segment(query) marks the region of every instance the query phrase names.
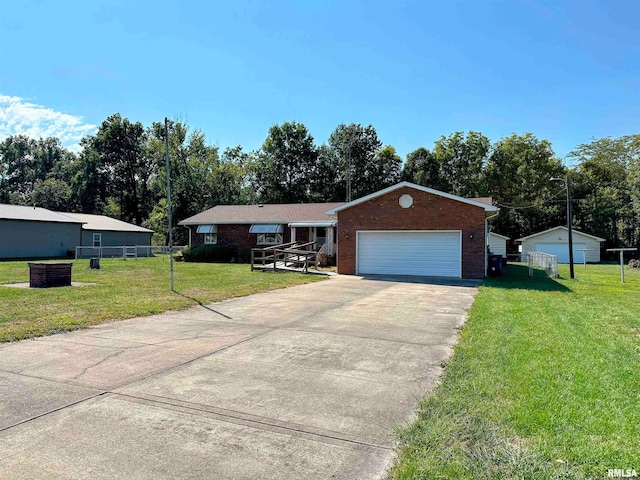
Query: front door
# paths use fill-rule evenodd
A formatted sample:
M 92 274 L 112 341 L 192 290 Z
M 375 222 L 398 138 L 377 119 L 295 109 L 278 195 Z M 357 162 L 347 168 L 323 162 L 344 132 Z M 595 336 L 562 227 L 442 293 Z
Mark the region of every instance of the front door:
M 316 241 L 315 250 L 318 251 L 325 244 L 326 240 L 326 227 L 315 227 L 315 243 Z

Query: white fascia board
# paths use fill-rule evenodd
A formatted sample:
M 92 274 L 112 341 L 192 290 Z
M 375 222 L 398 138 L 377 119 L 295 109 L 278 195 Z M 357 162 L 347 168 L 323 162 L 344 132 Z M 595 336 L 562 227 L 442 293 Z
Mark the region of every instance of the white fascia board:
M 495 212 L 499 211 L 499 208 L 494 206 L 468 199 L 422 186 L 405 181 L 399 183 L 342 205 L 326 211 L 325 214 L 330 215 L 334 215 L 338 212 L 352 207 L 401 188 L 406 187 L 411 188 L 428 193 L 482 208 L 487 212 Z
M 515 240 L 518 242 L 522 242 L 540 235 L 544 234 L 549 233 L 556 230 L 563 230 L 568 232 L 568 228 L 564 226 L 558 226 L 552 228 L 523 237 Z M 605 239 L 579 231 L 572 227 L 572 233 L 576 235 L 588 237 L 600 242 L 604 242 Z
M 302 221 L 300 222 L 294 222 L 288 223 L 289 228 L 290 227 L 302 228 L 307 227 L 334 227 L 337 222 L 335 221 Z
M 490 235 L 493 235 L 502 238 L 506 240 L 508 240 L 511 238 L 494 232 L 490 232 Z

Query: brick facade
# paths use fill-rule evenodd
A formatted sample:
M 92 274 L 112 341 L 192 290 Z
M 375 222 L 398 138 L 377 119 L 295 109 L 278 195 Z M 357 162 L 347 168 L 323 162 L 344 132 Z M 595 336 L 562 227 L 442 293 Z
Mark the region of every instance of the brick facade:
M 337 232 L 338 250 L 338 274 L 355 274 L 356 264 L 356 232 L 364 230 L 462 230 L 462 277 L 468 279 L 484 279 L 485 269 L 485 209 L 479 207 L 407 187 L 404 187 L 386 194 L 338 212 Z M 399 206 L 399 199 L 404 193 L 413 196 L 413 205 L 406 209 Z
M 266 245 L 256 245 L 257 234 L 252 234 L 248 232 L 252 224 L 222 224 L 217 226 L 217 244 L 222 245 L 229 246 L 237 250 L 261 247 Z M 191 230 L 191 241 L 192 245 L 199 245 L 204 244 L 204 234 L 196 234 L 197 226 L 188 226 Z M 283 243 L 290 242 L 291 236 L 291 229 L 285 225 L 283 232 Z

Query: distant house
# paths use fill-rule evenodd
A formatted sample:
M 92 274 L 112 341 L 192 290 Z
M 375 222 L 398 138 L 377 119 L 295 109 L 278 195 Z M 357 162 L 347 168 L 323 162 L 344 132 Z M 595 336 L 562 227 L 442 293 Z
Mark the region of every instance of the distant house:
M 490 232 L 488 242 L 489 248 L 491 253 L 495 255 L 501 255 L 506 259 L 506 242 L 511 238 L 506 236 L 498 234 L 494 232 Z
M 77 246 L 104 246 L 149 245 L 153 231 L 104 216 L 98 215 L 73 214 L 58 212 L 38 207 L 0 204 L 0 258 L 53 258 L 73 255 Z
M 515 240 L 521 243 L 521 248 L 522 260 L 526 261 L 526 255 L 530 252 L 541 252 L 556 255 L 558 263 L 569 263 L 568 228 L 563 226 L 559 226 Z M 586 261 L 595 263 L 600 261 L 600 243 L 605 241 L 605 239 L 588 234 L 572 229 L 574 257 L 574 262 L 578 263 L 583 261 L 583 255 L 586 255 Z
M 137 245 L 146 246 L 151 245 L 151 239 L 154 231 L 149 229 L 132 224 L 103 215 L 68 213 L 62 214 L 83 222 L 82 229 L 82 237 L 81 246 L 91 246 L 95 247 L 104 246 L 132 246 Z
M 336 242 L 335 231 L 336 219 L 324 212 L 343 203 L 300 203 L 293 204 L 218 205 L 179 222 L 179 224 L 187 228 L 189 232 L 189 245 L 200 244 L 216 244 L 230 246 L 239 250 L 256 247 L 263 247 L 296 241 L 303 243 L 317 242 L 317 249 L 326 244 L 325 249 L 328 255 L 334 255 Z

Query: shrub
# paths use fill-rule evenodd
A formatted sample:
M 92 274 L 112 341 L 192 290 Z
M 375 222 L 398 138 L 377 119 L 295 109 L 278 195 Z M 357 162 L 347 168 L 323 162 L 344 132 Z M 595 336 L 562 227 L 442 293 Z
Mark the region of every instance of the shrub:
M 248 248 L 247 249 L 243 249 L 239 250 L 237 260 L 238 264 L 239 263 L 247 264 L 251 262 L 251 250 L 252 249 Z
M 191 247 L 188 247 L 182 251 L 183 257 L 186 262 L 218 263 L 230 263 L 235 254 L 231 247 L 219 245 L 196 245 Z

